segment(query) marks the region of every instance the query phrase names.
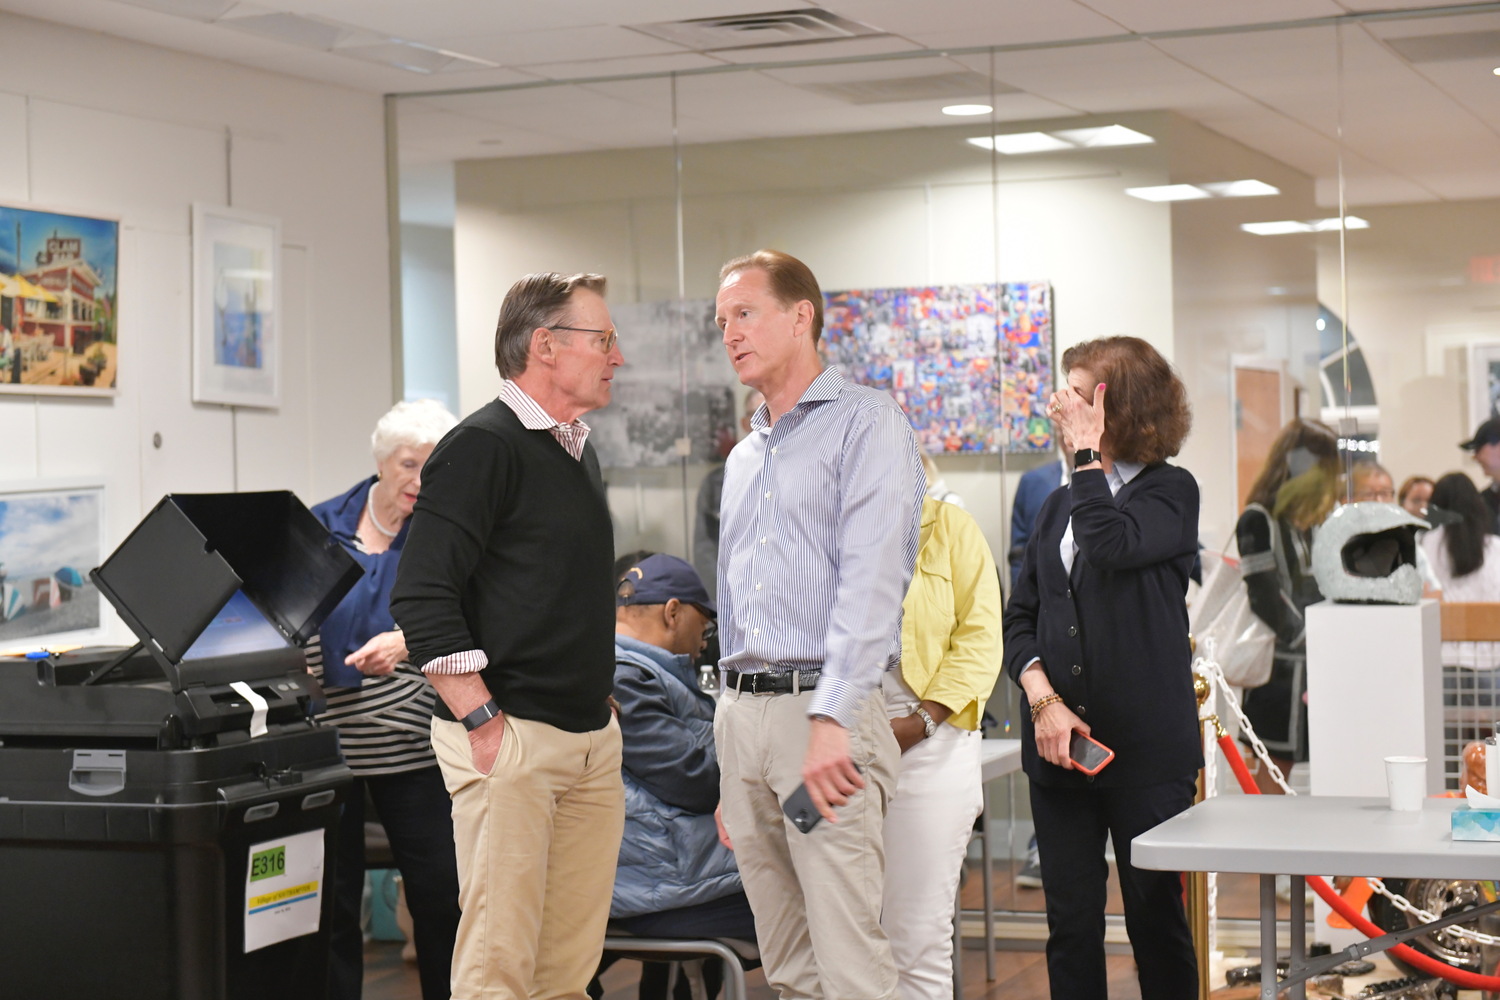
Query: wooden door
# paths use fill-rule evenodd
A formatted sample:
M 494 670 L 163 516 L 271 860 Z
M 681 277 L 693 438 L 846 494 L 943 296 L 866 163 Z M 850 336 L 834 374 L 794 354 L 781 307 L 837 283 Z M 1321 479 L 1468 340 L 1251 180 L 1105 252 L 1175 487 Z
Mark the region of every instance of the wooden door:
M 1266 460 L 1282 425 L 1283 373 L 1277 370 L 1247 367 L 1234 367 L 1234 413 L 1237 510 L 1243 510 L 1250 490 Z

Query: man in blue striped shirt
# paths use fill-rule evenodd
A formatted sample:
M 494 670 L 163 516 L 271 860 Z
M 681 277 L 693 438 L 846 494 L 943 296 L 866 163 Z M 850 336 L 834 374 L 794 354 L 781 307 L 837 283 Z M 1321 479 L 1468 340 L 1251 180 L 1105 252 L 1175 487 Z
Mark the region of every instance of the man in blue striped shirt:
M 749 432 L 727 459 L 722 501 L 718 597 L 724 691 L 715 718 L 721 777 L 722 834 L 735 850 L 751 905 L 768 980 L 782 997 L 882 1000 L 895 997 L 896 979 L 889 946 L 880 926 L 884 862 L 882 827 L 900 756 L 878 689 L 882 673 L 899 659 L 901 608 L 918 547 L 924 479 L 913 433 L 903 411 L 886 393 L 853 383 L 836 370 L 824 368 L 818 349 L 824 299 L 807 265 L 783 253 L 764 250 L 725 264 L 715 308 L 726 351 L 741 381 L 765 395 Z M 802 783 L 825 822 L 805 835 L 783 818 L 781 806 Z

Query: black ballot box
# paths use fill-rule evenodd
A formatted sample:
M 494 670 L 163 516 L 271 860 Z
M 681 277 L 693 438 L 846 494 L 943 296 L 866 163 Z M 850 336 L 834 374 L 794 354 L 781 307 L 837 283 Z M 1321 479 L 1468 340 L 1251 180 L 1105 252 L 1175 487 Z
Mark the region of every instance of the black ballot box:
M 324 701 L 301 648 L 362 572 L 291 493 L 178 495 L 165 498 L 91 577 L 140 640 L 135 646 L 0 656 L 0 997 L 135 1000 L 308 1000 L 325 996 L 336 827 L 351 776 L 340 755 L 337 734 L 313 720 Z

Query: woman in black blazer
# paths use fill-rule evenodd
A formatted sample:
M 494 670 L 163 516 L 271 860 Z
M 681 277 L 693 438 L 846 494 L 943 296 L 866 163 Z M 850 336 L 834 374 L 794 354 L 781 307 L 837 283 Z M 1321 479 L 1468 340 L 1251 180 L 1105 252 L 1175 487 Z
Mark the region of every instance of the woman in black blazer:
M 1049 978 L 1053 1000 L 1089 1000 L 1108 996 L 1105 966 L 1106 834 L 1111 835 L 1142 996 L 1158 1000 L 1191 1000 L 1198 995 L 1196 965 L 1177 874 L 1134 869 L 1130 861 L 1131 839 L 1191 805 L 1203 754 L 1192 677 L 1185 595 L 1197 548 L 1199 490 L 1191 474 L 1164 461 L 1178 452 L 1191 424 L 1186 390 L 1168 363 L 1145 340 L 1113 336 L 1076 345 L 1062 356 L 1069 386 L 1052 396 L 1050 415 L 1078 450 L 1071 484 L 1048 497 L 1026 549 L 1020 577 L 1003 619 L 1006 673 L 1024 690 L 1030 717 L 1023 719 L 1023 767 L 1028 777 L 1046 895 Z M 1117 755 L 1095 778 L 1071 766 L 1068 750 L 1073 731 L 1087 733 Z

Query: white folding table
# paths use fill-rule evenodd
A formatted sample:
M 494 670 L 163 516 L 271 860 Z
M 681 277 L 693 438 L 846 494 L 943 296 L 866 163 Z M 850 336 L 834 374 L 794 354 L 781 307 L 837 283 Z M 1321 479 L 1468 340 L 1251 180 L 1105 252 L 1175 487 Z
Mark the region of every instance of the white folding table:
M 1408 878 L 1494 879 L 1500 876 L 1500 842 L 1453 842 L 1450 833 L 1450 814 L 1463 800 L 1427 799 L 1419 812 L 1392 812 L 1385 798 L 1320 796 L 1222 795 L 1199 804 L 1133 839 L 1131 861 L 1137 867 L 1160 870 L 1233 872 L 1260 874 L 1262 968 L 1274 970 L 1276 963 L 1276 903 L 1274 879 L 1278 873 L 1292 876 L 1290 980 L 1305 972 L 1305 875 L 1340 874 Z M 1276 1000 L 1275 975 L 1262 978 L 1261 997 Z M 1292 988 L 1293 1000 L 1302 1000 L 1301 984 Z

